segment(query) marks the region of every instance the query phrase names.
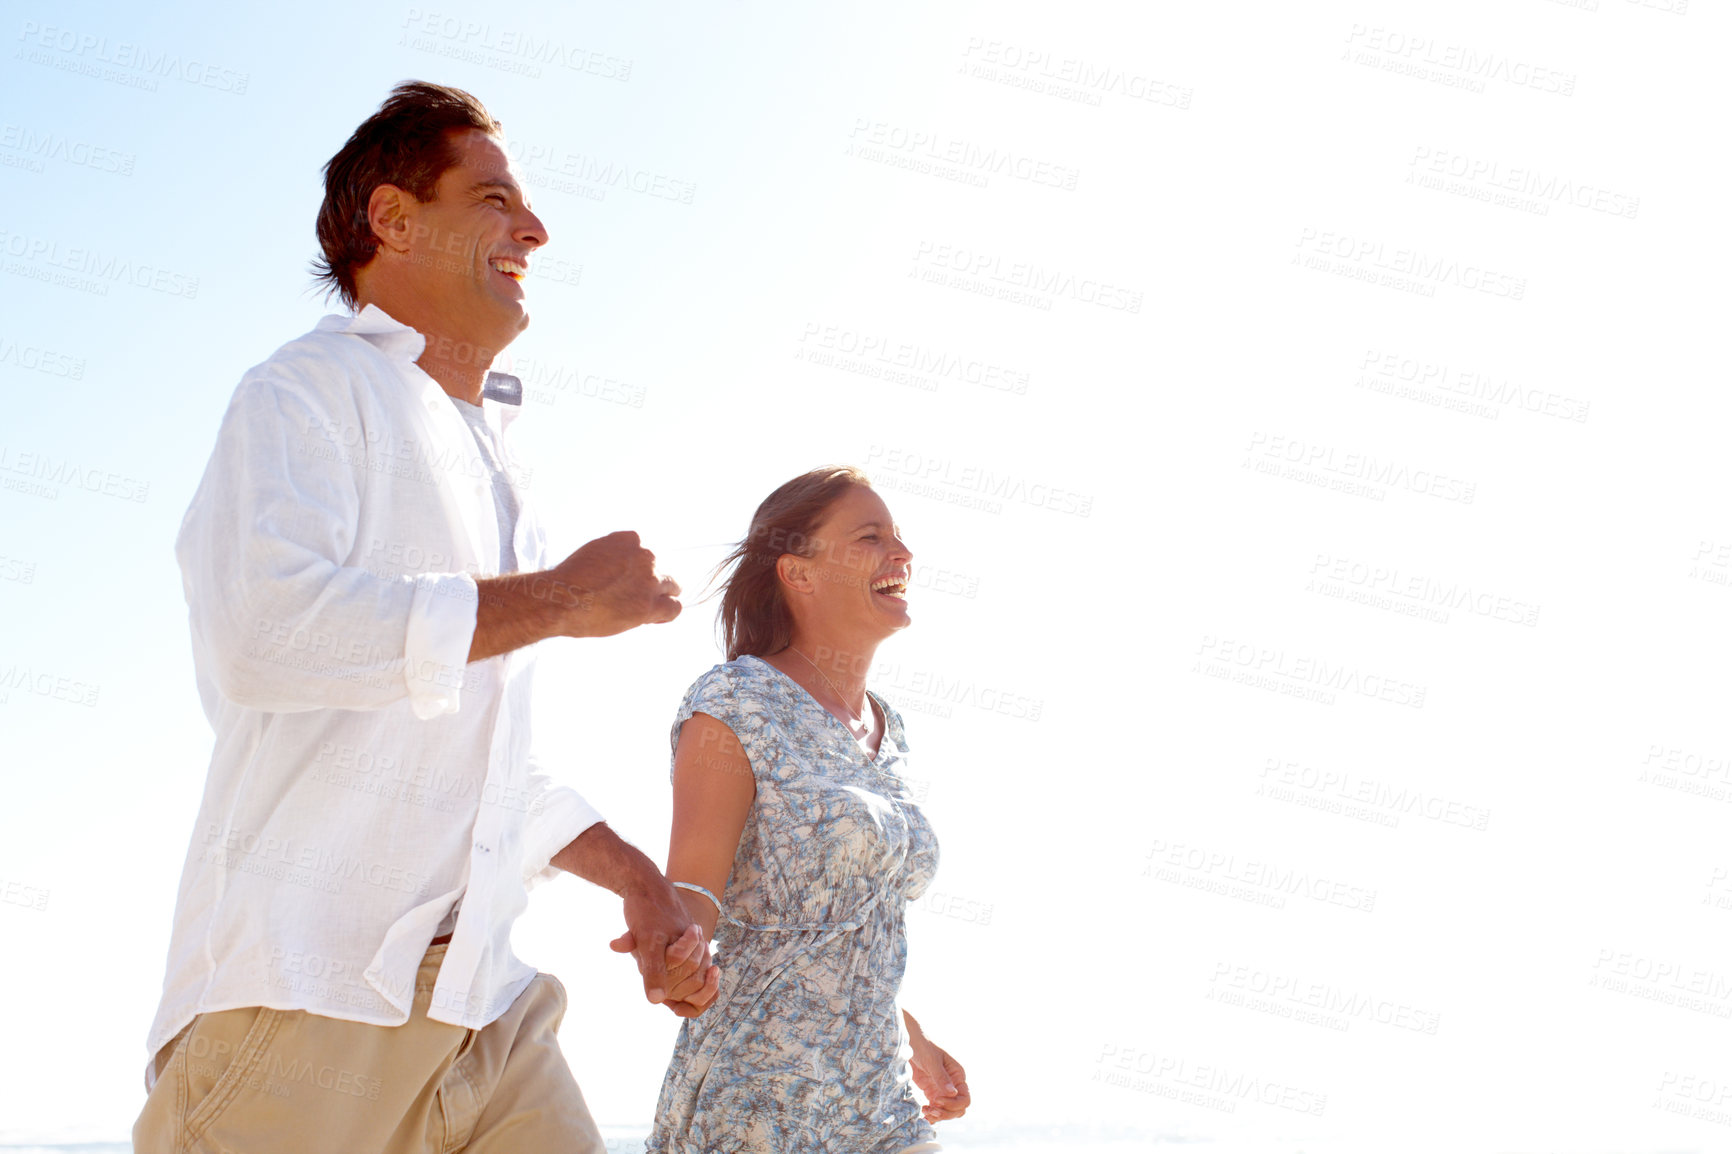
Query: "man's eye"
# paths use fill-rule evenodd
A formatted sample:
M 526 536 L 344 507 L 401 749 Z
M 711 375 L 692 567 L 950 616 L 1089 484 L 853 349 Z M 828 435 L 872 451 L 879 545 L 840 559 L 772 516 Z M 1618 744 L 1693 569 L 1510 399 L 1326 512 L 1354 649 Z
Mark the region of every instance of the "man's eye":
M 877 534 L 868 534 L 860 539 L 864 541 L 877 541 L 879 538 Z
M 494 193 L 496 194 L 489 194 L 486 199 L 490 201 L 495 202 L 502 207 L 506 207 L 506 197 L 502 194 Z

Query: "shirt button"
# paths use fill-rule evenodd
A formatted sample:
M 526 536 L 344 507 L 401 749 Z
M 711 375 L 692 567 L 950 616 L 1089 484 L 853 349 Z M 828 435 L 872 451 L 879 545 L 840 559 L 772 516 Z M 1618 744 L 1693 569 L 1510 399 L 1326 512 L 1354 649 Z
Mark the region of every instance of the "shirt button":
M 438 404 L 436 399 L 430 398 L 426 402 L 426 407 L 429 412 L 436 412 L 438 408 Z

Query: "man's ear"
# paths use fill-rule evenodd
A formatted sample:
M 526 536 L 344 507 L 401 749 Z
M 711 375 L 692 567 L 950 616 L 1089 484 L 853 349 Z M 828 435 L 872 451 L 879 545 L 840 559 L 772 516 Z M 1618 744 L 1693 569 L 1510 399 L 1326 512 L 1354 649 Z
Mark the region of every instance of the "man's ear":
M 809 594 L 814 588 L 811 560 L 796 555 L 784 553 L 778 558 L 776 564 L 777 575 L 781 582 L 792 591 Z
M 368 220 L 372 231 L 382 246 L 400 254 L 408 252 L 412 226 L 413 207 L 417 202 L 408 192 L 392 184 L 380 184 L 374 188 L 368 203 Z

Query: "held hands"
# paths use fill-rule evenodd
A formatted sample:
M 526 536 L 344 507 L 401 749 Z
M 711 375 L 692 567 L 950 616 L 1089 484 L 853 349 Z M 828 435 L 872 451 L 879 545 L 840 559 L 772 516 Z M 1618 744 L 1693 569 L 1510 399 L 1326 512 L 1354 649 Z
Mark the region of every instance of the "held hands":
M 679 584 L 656 573 L 654 554 L 641 545 L 638 533 L 622 530 L 586 543 L 547 574 L 556 586 L 568 591 L 565 632 L 572 636 L 612 636 L 642 624 L 671 622 L 681 611 Z
M 627 893 L 625 901 L 626 932 L 609 944 L 613 951 L 635 955 L 648 1002 L 665 1004 L 677 1017 L 697 1017 L 713 1002 L 719 990 L 720 968 L 710 963 L 707 946 L 700 927 L 689 919 L 680 900 L 664 882 L 665 894 Z
M 910 1036 L 911 1054 L 910 1065 L 914 1082 L 928 1101 L 922 1110 L 923 1118 L 932 1123 L 962 1117 L 971 1101 L 963 1067 L 944 1050 L 924 1038 Z

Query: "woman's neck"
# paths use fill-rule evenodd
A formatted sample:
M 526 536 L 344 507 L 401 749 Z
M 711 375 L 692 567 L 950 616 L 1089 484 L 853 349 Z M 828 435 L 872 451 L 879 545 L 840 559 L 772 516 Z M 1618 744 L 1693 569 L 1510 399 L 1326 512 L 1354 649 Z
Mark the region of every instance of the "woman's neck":
M 797 628 L 789 647 L 794 664 L 814 673 L 842 699 L 844 705 L 857 714 L 863 715 L 865 710 L 865 689 L 877 646 L 876 642 L 867 644 L 830 637 Z

